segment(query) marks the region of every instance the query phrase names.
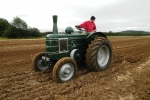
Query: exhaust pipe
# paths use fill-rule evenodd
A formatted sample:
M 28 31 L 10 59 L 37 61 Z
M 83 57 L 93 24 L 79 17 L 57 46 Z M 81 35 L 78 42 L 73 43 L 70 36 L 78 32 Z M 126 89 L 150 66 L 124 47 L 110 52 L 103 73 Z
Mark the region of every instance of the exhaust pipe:
M 57 15 L 53 15 L 53 34 L 58 34 L 57 21 Z

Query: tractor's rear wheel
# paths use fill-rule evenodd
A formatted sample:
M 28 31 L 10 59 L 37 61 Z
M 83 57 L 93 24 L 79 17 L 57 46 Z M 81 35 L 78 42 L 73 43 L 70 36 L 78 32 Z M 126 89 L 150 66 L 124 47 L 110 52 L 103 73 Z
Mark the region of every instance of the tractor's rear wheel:
M 75 60 L 69 57 L 65 57 L 63 58 L 62 58 L 56 62 L 56 63 L 53 68 L 52 75 L 54 81 L 59 82 L 64 82 L 69 80 L 74 76 L 77 69 L 77 65 Z
M 86 56 L 86 62 L 89 69 L 95 71 L 99 71 L 104 70 L 108 68 L 111 62 L 112 54 L 112 48 L 110 43 L 108 39 L 103 37 L 97 37 L 99 38 L 94 38 L 96 39 L 92 41 L 91 44 L 88 45 L 88 49 L 85 51 L 87 51 Z
M 41 53 L 37 53 L 34 57 L 32 62 L 34 71 L 41 71 L 46 70 L 50 67 L 49 66 L 45 64 L 45 62 L 43 58 L 45 57 L 45 53 L 43 52 L 39 52 Z

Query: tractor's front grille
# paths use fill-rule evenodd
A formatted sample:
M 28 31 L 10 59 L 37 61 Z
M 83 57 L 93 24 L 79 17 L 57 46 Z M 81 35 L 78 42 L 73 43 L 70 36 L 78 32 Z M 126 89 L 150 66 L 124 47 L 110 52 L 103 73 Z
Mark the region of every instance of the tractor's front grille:
M 60 38 L 58 39 L 59 43 L 59 51 L 60 53 L 67 52 L 68 52 L 68 38 Z

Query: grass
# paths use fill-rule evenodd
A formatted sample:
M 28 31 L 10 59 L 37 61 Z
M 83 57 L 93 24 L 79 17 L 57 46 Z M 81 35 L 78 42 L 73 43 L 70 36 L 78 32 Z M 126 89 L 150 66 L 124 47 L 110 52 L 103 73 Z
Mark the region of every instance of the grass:
M 0 36 L 0 40 L 3 40 L 7 38 L 1 38 Z
M 41 39 L 45 39 L 45 37 L 35 38 L 4 38 L 0 37 L 0 41 L 7 40 L 34 40 Z

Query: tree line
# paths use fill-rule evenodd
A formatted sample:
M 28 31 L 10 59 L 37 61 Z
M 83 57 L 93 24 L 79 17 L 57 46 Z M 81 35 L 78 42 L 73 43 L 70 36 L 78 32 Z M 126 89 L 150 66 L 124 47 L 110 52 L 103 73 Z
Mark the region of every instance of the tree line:
M 25 21 L 18 17 L 14 17 L 12 23 L 9 23 L 6 19 L 2 18 L 0 18 L 0 37 L 13 38 L 28 38 L 32 37 L 30 38 L 37 37 L 41 37 L 42 35 L 38 28 L 33 28 L 35 27 L 31 28 L 33 27 L 28 27 L 27 23 Z
M 110 36 L 150 36 L 150 32 L 142 31 L 128 30 L 125 31 L 117 32 L 108 31 L 110 32 L 104 32 L 105 35 Z

